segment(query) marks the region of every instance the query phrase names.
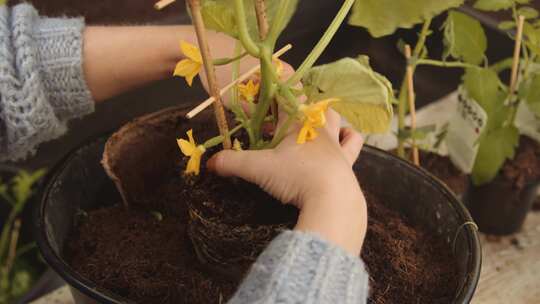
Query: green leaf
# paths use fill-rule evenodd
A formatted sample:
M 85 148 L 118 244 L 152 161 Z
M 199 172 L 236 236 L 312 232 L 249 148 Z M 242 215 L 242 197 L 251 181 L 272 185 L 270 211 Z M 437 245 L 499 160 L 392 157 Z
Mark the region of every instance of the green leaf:
M 23 170 L 23 171 L 19 172 L 17 176 L 14 177 L 13 182 L 13 186 L 12 190 L 15 197 L 17 203 L 25 202 L 31 197 L 33 193 L 32 188 L 37 181 L 45 174 L 45 170 L 39 170 L 32 173 L 27 173 L 29 172 Z
M 524 22 L 523 32 L 526 38 L 524 41 L 527 47 L 537 55 L 540 55 L 540 29 L 535 28 L 535 27 L 528 22 Z
M 479 148 L 475 163 L 472 172 L 472 179 L 475 185 L 481 185 L 489 182 L 495 178 L 507 159 L 513 159 L 515 152 L 515 150 L 519 142 L 519 130 L 513 126 L 507 126 L 487 131 L 481 138 L 479 144 Z
M 540 75 L 534 74 L 530 80 L 525 81 L 520 85 L 519 92 L 519 97 L 527 102 L 530 110 L 537 116 L 540 117 Z
M 494 11 L 505 10 L 511 8 L 514 2 L 513 0 L 479 0 L 475 3 L 474 8 L 481 10 L 488 11 Z
M 500 23 L 499 22 L 498 28 L 505 31 L 513 29 L 516 27 L 515 22 L 511 21 L 504 21 Z
M 417 128 L 414 132 L 412 131 L 408 128 L 398 133 L 398 137 L 401 139 L 406 140 L 412 139 L 420 141 L 426 139 L 429 135 L 431 133 L 435 132 L 437 128 L 436 125 L 428 125 L 421 127 Z
M 390 82 L 383 76 L 372 70 L 366 56 L 361 56 L 357 59 L 349 58 L 344 58 L 333 63 L 312 68 L 303 79 L 304 88 L 309 102 L 314 102 L 330 98 L 339 98 L 340 101 L 332 103 L 331 107 L 345 118 L 359 131 L 367 133 L 375 133 L 384 132 L 388 130 L 393 113 L 392 108 L 393 90 Z
M 235 38 L 238 37 L 234 0 L 204 0 L 202 3 L 201 11 L 206 27 L 209 29 L 224 33 Z M 253 0 L 244 0 L 247 22 L 250 34 L 255 41 L 259 41 L 257 19 Z M 266 0 L 268 22 L 271 24 L 279 8 L 280 0 Z M 289 9 L 284 26 L 285 27 L 292 17 L 296 10 L 298 0 L 291 0 L 290 3 Z
M 451 8 L 460 6 L 465 0 L 369 0 L 357 0 L 354 5 L 352 14 L 349 20 L 349 24 L 367 28 L 371 35 L 375 37 L 379 37 L 389 35 L 393 33 L 399 28 L 411 28 L 415 25 L 433 17 Z
M 522 7 L 517 10 L 517 14 L 520 15 L 524 16 L 527 19 L 533 19 L 539 16 L 539 12 L 535 9 L 531 7 Z
M 457 11 L 450 11 L 447 18 L 444 28 L 444 42 L 446 49 L 446 56 L 445 57 L 449 55 L 456 59 L 461 59 L 472 64 L 480 64 L 483 60 L 487 47 L 487 39 L 483 28 L 480 22 L 469 16 Z

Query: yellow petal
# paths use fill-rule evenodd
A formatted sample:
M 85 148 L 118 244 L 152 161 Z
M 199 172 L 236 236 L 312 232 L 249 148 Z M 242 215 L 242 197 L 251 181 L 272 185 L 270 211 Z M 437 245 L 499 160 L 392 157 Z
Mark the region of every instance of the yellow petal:
M 188 136 L 189 142 L 194 146 L 192 147 L 196 147 L 196 143 L 193 136 L 193 129 L 191 129 L 186 132 L 186 133 Z
M 306 124 L 304 124 L 304 125 L 300 131 L 298 136 L 297 139 L 297 143 L 299 144 L 303 144 L 307 141 L 307 137 L 309 130 L 309 126 Z
M 200 147 L 196 147 L 194 151 L 187 164 L 186 171 L 185 169 L 185 174 L 192 174 L 199 175 L 200 171 L 200 164 L 202 156 L 205 150 L 201 150 Z
M 185 56 L 193 61 L 198 63 L 201 64 L 203 63 L 202 58 L 200 51 L 198 47 L 194 45 L 184 41 L 180 41 L 180 46 L 181 50 Z
M 173 74 L 174 76 L 178 76 L 183 77 L 185 78 L 189 86 L 192 86 L 193 80 L 196 75 L 200 72 L 202 65 L 189 59 L 185 59 L 180 61 L 177 65 Z
M 259 83 L 254 84 L 253 80 L 249 80 L 247 84 L 239 84 L 238 87 L 241 96 L 245 101 L 252 102 L 254 101 L 256 95 L 259 93 L 260 85 Z
M 276 72 L 278 76 L 282 76 L 283 70 L 283 65 L 282 61 L 278 59 L 274 59 L 274 63 L 276 64 Z
M 191 156 L 196 148 L 196 147 L 189 142 L 183 139 L 178 139 L 177 141 L 178 145 L 180 148 L 182 153 L 186 156 Z
M 243 151 L 241 142 L 237 139 L 235 139 L 233 143 L 233 149 L 236 151 Z

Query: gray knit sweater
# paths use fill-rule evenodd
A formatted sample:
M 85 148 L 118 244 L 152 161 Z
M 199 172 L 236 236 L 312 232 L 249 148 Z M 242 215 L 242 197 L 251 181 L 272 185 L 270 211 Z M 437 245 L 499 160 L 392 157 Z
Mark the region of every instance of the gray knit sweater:
M 31 6 L 22 4 L 11 9 L 0 5 L 0 159 L 20 159 L 32 154 L 40 143 L 59 137 L 65 132 L 68 120 L 93 112 L 94 103 L 83 76 L 82 59 L 82 32 L 85 22 L 81 19 L 59 19 L 41 18 Z M 260 256 L 230 303 L 238 304 L 271 303 L 289 304 L 298 303 L 310 303 L 351 304 L 365 303 L 368 292 L 368 276 L 360 259 L 312 234 L 294 231 L 287 231 L 278 236 Z

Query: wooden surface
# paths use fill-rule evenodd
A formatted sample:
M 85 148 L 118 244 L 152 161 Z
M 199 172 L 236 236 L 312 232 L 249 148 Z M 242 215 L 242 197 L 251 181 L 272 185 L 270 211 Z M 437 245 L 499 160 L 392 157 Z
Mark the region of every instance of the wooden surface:
M 540 303 L 540 211 L 529 214 L 522 232 L 512 236 L 495 239 L 482 235 L 483 257 L 482 271 L 480 281 L 472 303 L 477 304 L 533 304 Z M 33 304 L 74 304 L 68 289 L 64 287 L 45 297 L 40 300 L 33 302 Z
M 477 291 L 473 299 L 472 304 L 505 304 L 509 303 L 518 304 L 533 304 L 540 303 L 540 212 L 534 212 L 529 214 L 523 231 L 515 235 L 498 239 L 487 238 L 484 234 L 481 238 L 483 250 L 483 259 L 481 276 Z

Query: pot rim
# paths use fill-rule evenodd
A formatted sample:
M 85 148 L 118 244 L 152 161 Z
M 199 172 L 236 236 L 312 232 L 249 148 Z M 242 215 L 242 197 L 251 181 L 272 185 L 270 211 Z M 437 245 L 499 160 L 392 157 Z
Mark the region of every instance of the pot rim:
M 105 133 L 91 138 L 72 150 L 50 170 L 44 181 L 42 195 L 40 203 L 35 205 L 33 227 L 36 242 L 44 259 L 71 287 L 76 289 L 92 299 L 105 303 L 116 304 L 134 303 L 129 300 L 99 287 L 94 283 L 78 274 L 65 260 L 55 253 L 46 231 L 46 224 L 44 220 L 48 199 L 53 183 L 76 155 L 77 150 L 94 143 L 99 140 L 105 139 L 111 133 Z M 428 182 L 445 196 L 454 211 L 464 223 L 473 222 L 472 218 L 465 206 L 455 196 L 448 187 L 427 171 L 412 164 L 390 153 L 375 147 L 365 145 L 362 150 L 394 161 L 405 170 L 412 170 L 414 174 Z M 482 254 L 478 231 L 469 225 L 462 228 L 466 234 L 470 251 L 467 263 L 466 277 L 461 288 L 454 299 L 454 303 L 469 303 L 474 295 L 480 276 Z

